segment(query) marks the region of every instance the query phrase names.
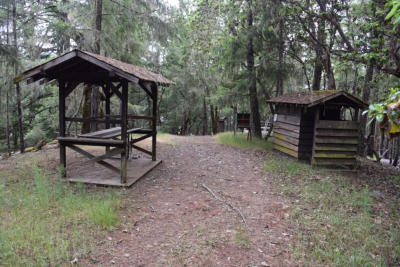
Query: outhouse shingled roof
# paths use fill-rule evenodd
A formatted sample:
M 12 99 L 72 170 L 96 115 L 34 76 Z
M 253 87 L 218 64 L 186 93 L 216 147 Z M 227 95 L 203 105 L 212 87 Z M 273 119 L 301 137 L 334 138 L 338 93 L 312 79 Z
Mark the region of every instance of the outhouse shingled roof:
M 337 97 L 343 96 L 358 106 L 363 108 L 368 106 L 368 104 L 357 97 L 351 94 L 341 90 L 322 90 L 318 91 L 303 91 L 293 92 L 286 94 L 267 100 L 267 103 L 277 104 L 281 103 L 282 104 L 291 104 L 304 105 L 309 107 L 317 105 L 324 102 L 328 101 Z

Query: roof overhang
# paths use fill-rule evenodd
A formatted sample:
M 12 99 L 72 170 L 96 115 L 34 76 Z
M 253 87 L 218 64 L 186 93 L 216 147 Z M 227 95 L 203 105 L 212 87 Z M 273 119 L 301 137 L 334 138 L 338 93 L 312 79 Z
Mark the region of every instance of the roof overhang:
M 174 83 L 166 79 L 170 83 L 160 82 L 159 80 L 147 79 L 142 79 L 114 65 L 99 59 L 95 55 L 76 49 L 35 67 L 25 71 L 14 79 L 14 84 L 26 80 L 28 84 L 40 80 L 50 81 L 56 79 L 73 80 L 77 80 L 81 79 L 82 82 L 91 82 L 100 84 L 106 80 L 125 80 L 134 84 L 142 83 L 142 84 L 155 82 L 159 85 L 167 86 Z M 150 73 L 153 75 L 158 75 L 147 71 L 145 72 Z
M 307 107 L 312 107 L 328 101 L 338 97 L 342 96 L 350 100 L 350 102 L 355 104 L 356 105 L 350 104 L 348 105 L 351 106 L 356 106 L 359 108 L 367 108 L 369 104 L 356 97 L 344 91 L 339 91 L 339 92 L 318 100 L 314 102 L 307 105 Z
M 295 92 L 284 95 L 267 100 L 266 103 L 278 105 L 277 104 L 293 105 L 297 106 L 310 108 L 324 103 L 334 99 L 342 97 L 346 99 L 347 103 L 343 103 L 343 106 L 348 106 L 363 109 L 368 107 L 368 104 L 357 97 L 351 94 L 344 91 L 335 91 L 321 90 L 323 91 L 309 92 Z M 322 96 L 316 92 L 320 92 L 326 94 L 326 96 Z M 301 99 L 295 94 L 302 94 Z M 293 94 L 296 96 L 291 96 Z

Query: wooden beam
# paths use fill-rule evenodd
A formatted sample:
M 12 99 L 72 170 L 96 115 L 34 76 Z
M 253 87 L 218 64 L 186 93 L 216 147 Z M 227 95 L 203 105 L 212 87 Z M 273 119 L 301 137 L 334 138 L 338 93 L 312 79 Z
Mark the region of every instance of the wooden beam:
M 316 127 L 318 128 L 331 129 L 341 129 L 354 130 L 358 130 L 359 128 L 359 123 L 356 121 L 343 121 L 325 120 L 319 120 L 317 123 Z
M 109 158 L 114 155 L 119 154 L 121 152 L 121 148 L 115 148 L 108 151 L 104 154 L 88 160 L 80 164 L 84 164 L 93 162 L 97 162 L 101 160 L 103 160 Z
M 152 83 L 151 87 L 153 98 L 153 107 L 152 114 L 153 118 L 152 125 L 152 136 L 153 134 L 152 141 L 152 160 L 155 161 L 156 161 L 156 146 L 157 126 L 157 100 L 158 96 L 157 91 L 158 93 L 157 85 L 156 83 Z
M 278 150 L 284 153 L 294 157 L 297 158 L 299 157 L 299 153 L 296 151 L 294 151 L 285 147 L 280 146 L 280 145 L 275 144 L 273 145 L 274 149 Z
M 75 145 L 75 144 L 79 145 L 100 146 L 106 146 L 119 147 L 123 147 L 124 145 L 123 141 L 119 140 L 102 139 L 94 138 L 85 138 L 65 137 L 58 137 L 57 139 L 60 143 L 61 144 L 70 145 Z
M 355 152 L 359 150 L 358 149 L 356 145 L 347 145 L 341 144 L 341 145 L 323 144 L 315 144 L 314 150 L 317 151 L 351 151 Z
M 314 123 L 313 140 L 312 148 L 311 163 L 312 167 L 314 164 L 314 158 L 316 142 L 317 132 L 317 124 L 319 121 L 320 112 L 320 108 L 321 107 L 317 106 L 315 112 L 314 119 Z
M 136 143 L 141 141 L 150 137 L 152 137 L 152 134 L 149 134 L 142 136 L 138 138 L 132 140 L 131 143 Z
M 331 129 L 317 128 L 317 135 L 318 137 L 322 136 L 331 137 L 358 137 L 359 135 L 358 131 L 356 130 L 349 130 L 343 129 L 345 130 Z
M 89 122 L 106 123 L 107 121 L 107 119 L 88 118 L 74 118 L 66 117 L 65 119 L 66 121 L 81 122 Z M 119 119 L 109 119 L 108 121 L 111 123 L 121 123 L 121 120 Z
M 110 127 L 110 123 L 111 105 L 110 99 L 111 95 L 110 89 L 111 85 L 111 83 L 112 82 L 108 81 L 105 86 L 102 87 L 104 93 L 106 97 L 105 105 L 106 125 L 105 124 L 106 129 L 109 129 Z
M 141 88 L 149 95 L 151 99 L 153 99 L 153 95 L 152 94 L 146 86 L 146 84 L 141 80 L 140 79 L 139 83 L 138 83 Z
M 133 148 L 147 154 L 152 156 L 153 155 L 152 152 L 142 148 L 133 144 L 131 144 L 132 148 Z
M 337 138 L 331 137 L 321 137 L 317 136 L 314 141 L 315 143 L 320 144 L 350 144 L 357 145 L 358 143 L 358 138 L 356 137 L 335 137 Z
M 129 156 L 128 152 L 129 150 L 129 146 L 127 130 L 127 120 L 128 98 L 128 82 L 126 81 L 122 81 L 122 86 L 121 107 L 121 139 L 124 143 L 124 147 L 121 153 L 121 167 L 120 171 L 121 179 L 121 184 L 125 184 L 127 179 L 127 159 Z
M 119 90 L 120 86 L 121 88 L 122 83 L 123 82 L 119 83 L 116 87 L 113 83 L 110 83 L 110 87 L 112 91 L 110 98 L 112 95 L 112 93 L 115 93 L 121 100 L 123 96 L 122 95 L 120 91 Z
M 64 55 L 49 61 L 43 64 L 31 69 L 26 71 L 19 76 L 14 79 L 14 83 L 21 81 L 34 76 L 39 75 L 42 73 L 45 73 L 45 71 L 61 63 L 68 61 L 77 56 L 77 52 L 78 51 L 74 50 Z M 42 74 L 40 78 L 45 78 Z
M 65 120 L 65 81 L 61 80 L 58 81 L 59 85 L 59 136 L 64 138 L 65 134 L 66 127 Z M 63 168 L 62 172 L 62 176 L 66 178 L 66 150 L 65 145 L 64 145 L 60 143 L 60 162 L 61 168 Z
M 333 153 L 321 152 L 318 152 L 314 153 L 314 158 L 318 158 L 335 159 L 355 159 L 357 156 L 355 152 L 353 153 L 339 152 Z
M 82 149 L 71 144 L 69 144 L 68 147 L 73 150 L 91 159 L 95 159 L 97 157 Z M 120 170 L 114 166 L 102 160 L 99 160 L 95 162 L 117 173 L 120 173 Z
M 69 81 L 65 89 L 65 92 L 64 96 L 65 98 L 69 96 L 68 95 L 82 82 L 74 81 Z

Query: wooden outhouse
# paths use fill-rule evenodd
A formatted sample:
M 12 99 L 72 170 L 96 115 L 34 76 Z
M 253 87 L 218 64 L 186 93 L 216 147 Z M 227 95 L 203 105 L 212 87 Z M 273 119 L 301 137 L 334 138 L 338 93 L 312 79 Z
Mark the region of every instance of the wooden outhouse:
M 313 165 L 338 166 L 349 168 L 354 168 L 356 164 L 356 158 L 358 149 L 359 135 L 359 111 L 367 108 L 368 104 L 356 97 L 344 91 L 332 90 L 324 90 L 320 91 L 293 92 L 271 99 L 266 102 L 270 104 L 271 109 L 274 114 L 273 135 L 273 144 L 275 149 L 296 158 L 309 161 Z

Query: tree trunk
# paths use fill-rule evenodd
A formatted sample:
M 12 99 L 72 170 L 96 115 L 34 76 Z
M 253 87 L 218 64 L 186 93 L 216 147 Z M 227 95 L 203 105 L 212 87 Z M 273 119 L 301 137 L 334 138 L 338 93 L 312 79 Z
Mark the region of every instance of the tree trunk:
M 279 28 L 278 32 L 279 36 L 278 45 L 278 70 L 279 68 L 278 74 L 276 88 L 276 96 L 279 96 L 283 94 L 283 76 L 284 50 L 284 35 L 283 37 L 284 29 L 284 25 L 283 20 L 281 17 L 279 20 Z
M 246 54 L 248 74 L 249 86 L 248 88 L 250 97 L 250 114 L 251 132 L 257 137 L 261 138 L 261 128 L 259 111 L 256 80 L 256 75 L 254 65 L 253 33 L 253 19 L 252 2 L 251 0 L 247 0 L 248 5 L 247 24 L 247 43 L 246 48 L 247 52 Z
M 216 110 L 214 110 L 214 106 L 212 105 L 210 105 L 210 113 L 211 123 L 212 133 L 214 136 L 217 132 L 217 130 L 215 126 L 216 124 Z M 216 107 L 215 109 L 217 109 Z
M 322 77 L 323 66 L 320 60 L 320 58 L 317 51 L 317 54 L 315 58 L 314 71 L 313 81 L 312 85 L 312 89 L 313 91 L 317 91 L 320 90 L 321 79 Z
M 82 108 L 82 117 L 85 118 L 89 118 L 91 115 L 92 114 L 91 109 L 91 102 L 92 86 L 90 85 L 85 85 L 83 89 L 83 93 L 84 97 Z M 83 122 L 81 132 L 82 134 L 89 133 L 90 131 L 91 126 L 89 122 Z
M 20 149 L 21 153 L 24 153 L 24 138 L 22 121 L 23 117 L 21 101 L 21 94 L 20 87 L 19 83 L 16 83 L 16 88 L 17 106 L 18 124 L 18 128 L 20 140 Z M 13 27 L 14 49 L 14 54 L 15 58 L 14 67 L 14 76 L 16 77 L 18 74 L 18 61 L 17 63 L 18 55 L 17 33 L 16 30 L 17 30 L 16 23 L 16 0 L 14 0 L 13 3 Z
M 336 88 L 334 74 L 332 66 L 331 61 L 330 53 L 327 51 L 325 51 L 324 61 L 326 76 L 327 74 L 328 87 L 327 89 L 331 90 L 335 90 Z M 325 87 L 324 89 L 326 89 Z
M 83 118 L 87 118 L 85 116 L 98 117 L 98 110 L 100 105 L 99 90 L 99 86 L 91 86 L 89 87 L 85 87 L 84 91 L 85 100 L 84 101 Z M 102 19 L 102 8 L 103 0 L 96 0 L 96 9 L 95 32 L 95 40 L 93 52 L 100 55 L 101 44 L 101 40 L 100 35 L 101 37 Z M 97 130 L 97 123 L 84 123 L 82 128 L 85 132 L 89 132 Z M 88 106 L 90 102 L 90 109 Z
M 59 50 L 59 54 L 61 54 L 68 50 L 70 50 L 69 49 L 71 45 L 70 40 L 70 36 L 67 34 L 63 34 L 62 38 L 61 36 L 61 41 L 58 50 Z M 65 12 L 60 12 L 61 21 L 66 24 L 69 24 L 68 18 L 68 14 Z M 67 4 L 68 1 L 66 0 L 62 0 L 63 5 Z
M 9 107 L 9 88 L 11 87 L 8 87 L 6 93 L 6 134 L 7 152 L 9 156 L 11 155 L 10 136 L 10 126 Z M 9 46 L 9 14 L 10 12 L 8 8 L 7 10 L 7 15 L 6 38 L 7 46 Z M 6 74 L 8 71 L 8 65 L 6 65 Z M 9 86 L 9 83 L 6 84 Z
M 202 135 L 207 135 L 208 133 L 208 126 L 207 113 L 206 98 L 204 94 L 203 99 L 203 106 L 202 123 Z
M 321 89 L 321 84 L 322 74 L 324 66 L 322 61 L 323 53 L 323 49 L 320 44 L 325 44 L 325 22 L 322 18 L 318 21 L 317 32 L 317 39 L 319 43 L 317 44 L 316 45 L 315 50 L 316 56 L 315 54 L 314 73 L 312 87 L 312 91 L 317 91 Z
M 10 126 L 9 109 L 9 94 L 7 89 L 6 94 L 6 135 L 7 149 L 8 155 L 11 155 L 10 138 Z
M 0 87 L 0 118 L 2 114 L 2 87 Z
M 94 53 L 100 54 L 101 33 L 102 27 L 102 8 L 103 0 L 96 0 L 96 12 L 95 39 L 95 44 Z
M 15 126 L 14 124 L 13 129 L 13 146 L 15 152 L 18 148 L 18 130 Z
M 237 105 L 236 105 L 234 106 L 233 107 L 233 128 L 234 134 L 236 137 L 237 125 Z
M 371 82 L 373 78 L 374 64 L 373 60 L 370 60 L 368 65 L 367 67 L 366 74 L 364 80 L 363 92 L 362 97 L 363 101 L 368 102 L 370 98 L 371 88 L 370 82 Z M 360 127 L 361 137 L 359 147 L 359 151 L 361 156 L 366 156 L 367 151 L 367 147 L 365 143 L 365 138 L 364 138 L 366 131 L 367 115 L 364 115 L 360 117 Z
M 99 93 L 99 87 L 95 86 L 97 87 L 92 87 L 91 98 L 91 112 L 90 114 L 92 118 L 97 118 L 99 114 L 98 114 L 100 103 L 99 103 L 100 98 Z M 92 122 L 90 127 L 92 132 L 98 130 L 98 125 L 96 122 Z
M 353 81 L 352 90 L 352 94 L 357 95 L 358 93 L 357 85 L 358 75 L 358 68 L 356 65 L 355 67 Z

